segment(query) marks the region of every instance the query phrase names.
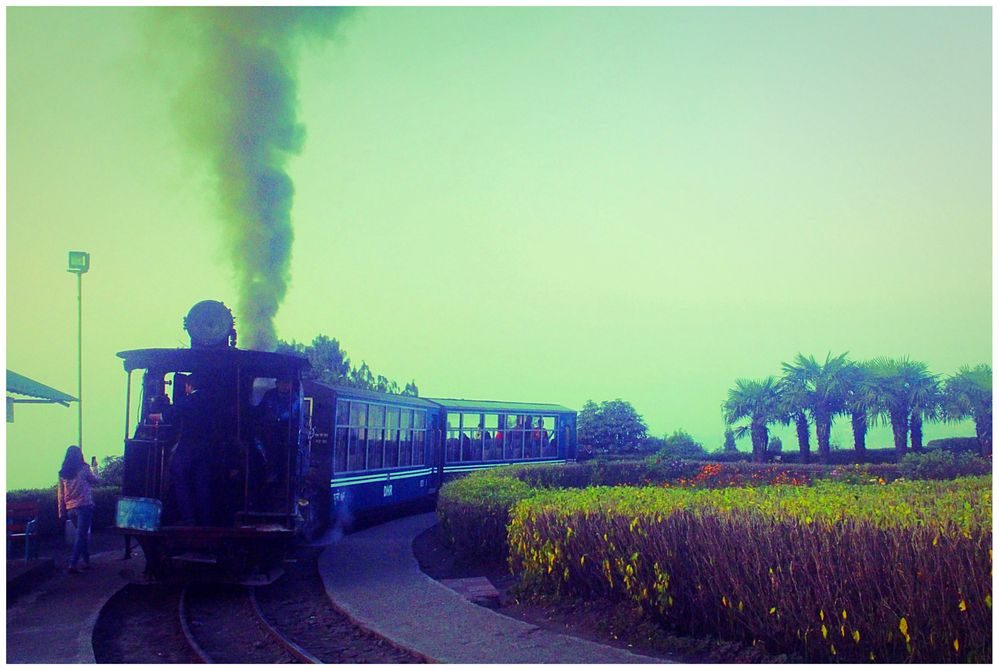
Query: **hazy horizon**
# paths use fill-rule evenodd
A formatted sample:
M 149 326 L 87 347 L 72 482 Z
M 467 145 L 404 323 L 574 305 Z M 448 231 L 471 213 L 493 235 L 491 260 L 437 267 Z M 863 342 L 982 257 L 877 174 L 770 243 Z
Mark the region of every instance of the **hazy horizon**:
M 722 404 L 735 379 L 776 375 L 795 355 L 910 356 L 942 376 L 992 360 L 992 133 L 991 8 L 384 8 L 355 9 L 334 28 L 331 40 L 312 39 L 298 48 L 296 110 L 305 130 L 303 149 L 286 162 L 294 187 L 289 287 L 275 319 L 276 337 L 308 343 L 319 333 L 337 338 L 351 358 L 402 384 L 414 378 L 422 395 L 557 403 L 579 410 L 587 400 L 629 400 L 658 436 L 683 428 L 711 450 L 722 445 Z M 89 250 L 92 270 L 84 276 L 84 449 L 88 455 L 122 454 L 126 377 L 115 351 L 188 345 L 181 319 L 203 298 L 238 304 L 213 177 L 182 137 L 174 110 L 201 54 L 162 21 L 172 9 L 13 7 L 7 9 L 7 368 L 76 396 L 76 281 L 65 269 L 68 250 Z M 62 453 L 77 437 L 77 407 L 18 405 L 7 431 L 7 489 L 54 484 Z M 975 434 L 971 423 L 925 425 L 926 438 Z M 849 420 L 835 421 L 831 441 L 852 447 Z M 891 446 L 891 431 L 878 426 L 868 436 L 869 448 Z M 778 428 L 785 450 L 796 450 L 793 428 Z

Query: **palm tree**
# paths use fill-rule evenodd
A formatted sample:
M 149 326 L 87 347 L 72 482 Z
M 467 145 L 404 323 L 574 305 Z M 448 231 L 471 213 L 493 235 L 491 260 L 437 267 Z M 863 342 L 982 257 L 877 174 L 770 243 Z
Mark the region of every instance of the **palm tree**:
M 928 386 L 935 382 L 935 376 L 930 374 L 925 363 L 912 361 L 907 357 L 896 359 L 880 357 L 872 359 L 870 369 L 871 375 L 867 382 L 867 387 L 873 395 L 876 411 L 892 428 L 896 456 L 899 460 L 905 455 L 913 406 L 924 401 L 920 399 Z
M 942 414 L 945 419 L 955 421 L 971 417 L 974 421 L 981 455 L 992 454 L 992 370 L 990 365 L 983 364 L 974 367 L 962 366 L 957 373 L 945 380 L 943 387 L 942 402 Z
M 730 424 L 747 417 L 751 423 L 737 430 L 736 435 L 744 434 L 748 427 L 751 437 L 754 462 L 761 462 L 765 460 L 769 435 L 768 424 L 784 420 L 785 415 L 782 410 L 779 392 L 779 385 L 775 377 L 769 376 L 761 380 L 737 379 L 734 387 L 729 390 L 727 399 L 723 406 L 726 422 Z
M 923 436 L 922 425 L 924 420 L 936 420 L 940 417 L 941 392 L 935 376 L 920 380 L 913 386 L 913 402 L 910 419 L 911 450 L 918 452 L 923 451 Z
M 796 374 L 785 373 L 780 382 L 780 395 L 784 410 L 795 426 L 801 460 L 804 464 L 810 461 L 810 427 L 809 420 L 806 414 L 807 408 L 807 394 L 805 381 L 802 377 Z
M 869 425 L 869 417 L 876 410 L 875 397 L 870 382 L 871 374 L 869 362 L 851 362 L 846 373 L 846 394 L 843 413 L 850 415 L 854 441 L 854 447 L 859 456 L 866 452 L 866 435 Z
M 820 363 L 812 356 L 806 357 L 799 353 L 792 364 L 782 363 L 786 378 L 797 380 L 793 383 L 800 387 L 804 406 L 808 410 L 815 422 L 819 456 L 821 462 L 827 463 L 829 458 L 831 425 L 835 415 L 843 410 L 846 397 L 849 365 L 846 358 L 846 353 L 833 357 L 829 352 L 824 363 Z

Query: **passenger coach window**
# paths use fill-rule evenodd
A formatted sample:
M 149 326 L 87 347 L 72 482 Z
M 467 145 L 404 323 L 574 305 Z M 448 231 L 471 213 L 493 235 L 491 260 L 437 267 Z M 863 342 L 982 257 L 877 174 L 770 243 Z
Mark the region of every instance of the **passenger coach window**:
M 426 414 L 424 411 L 416 410 L 413 417 L 413 451 L 413 465 L 425 465 L 426 433 Z
M 366 466 L 365 460 L 367 447 L 367 430 L 364 428 L 351 428 L 348 455 L 348 470 L 363 470 Z
M 555 416 L 546 416 L 541 418 L 543 422 L 541 434 L 542 442 L 542 457 L 549 458 L 557 456 L 558 430 L 557 420 Z
M 337 425 L 348 425 L 350 416 L 349 411 L 349 403 L 345 400 L 339 400 L 337 404 L 336 421 Z
M 447 418 L 447 430 L 445 436 L 445 458 L 446 462 L 457 462 L 461 460 L 460 429 L 460 414 L 456 413 L 448 413 Z
M 426 428 L 426 412 L 396 406 L 340 400 L 337 405 L 333 466 L 335 472 L 382 469 L 425 464 Z

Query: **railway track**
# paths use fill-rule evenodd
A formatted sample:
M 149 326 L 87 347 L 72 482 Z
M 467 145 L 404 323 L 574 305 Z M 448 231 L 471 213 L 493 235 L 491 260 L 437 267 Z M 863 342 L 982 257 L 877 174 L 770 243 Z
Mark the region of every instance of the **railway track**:
M 193 583 L 183 587 L 178 605 L 178 615 L 181 628 L 193 652 L 203 663 L 322 663 L 317 658 L 291 640 L 272 625 L 260 609 L 253 587 Z
M 316 569 L 316 550 L 301 550 L 298 559 L 286 563 L 286 575 L 270 586 L 258 587 L 197 583 L 185 585 L 129 585 L 113 596 L 101 613 L 93 638 L 95 657 L 99 663 L 414 663 L 426 660 L 358 627 L 329 603 Z

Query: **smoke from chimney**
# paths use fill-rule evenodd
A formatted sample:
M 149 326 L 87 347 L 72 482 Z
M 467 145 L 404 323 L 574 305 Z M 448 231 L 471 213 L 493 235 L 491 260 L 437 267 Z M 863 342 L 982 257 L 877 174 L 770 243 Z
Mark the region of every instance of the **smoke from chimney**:
M 194 41 L 198 60 L 195 72 L 176 103 L 183 131 L 195 150 L 208 161 L 216 181 L 226 250 L 231 260 L 238 294 L 236 309 L 240 344 L 249 349 L 273 350 L 277 343 L 274 318 L 288 288 L 293 231 L 291 221 L 294 186 L 286 170 L 288 159 L 302 150 L 306 130 L 297 117 L 297 82 L 294 74 L 300 42 L 307 37 L 329 37 L 346 10 L 326 7 L 187 7 L 161 10 L 182 15 L 186 37 Z

